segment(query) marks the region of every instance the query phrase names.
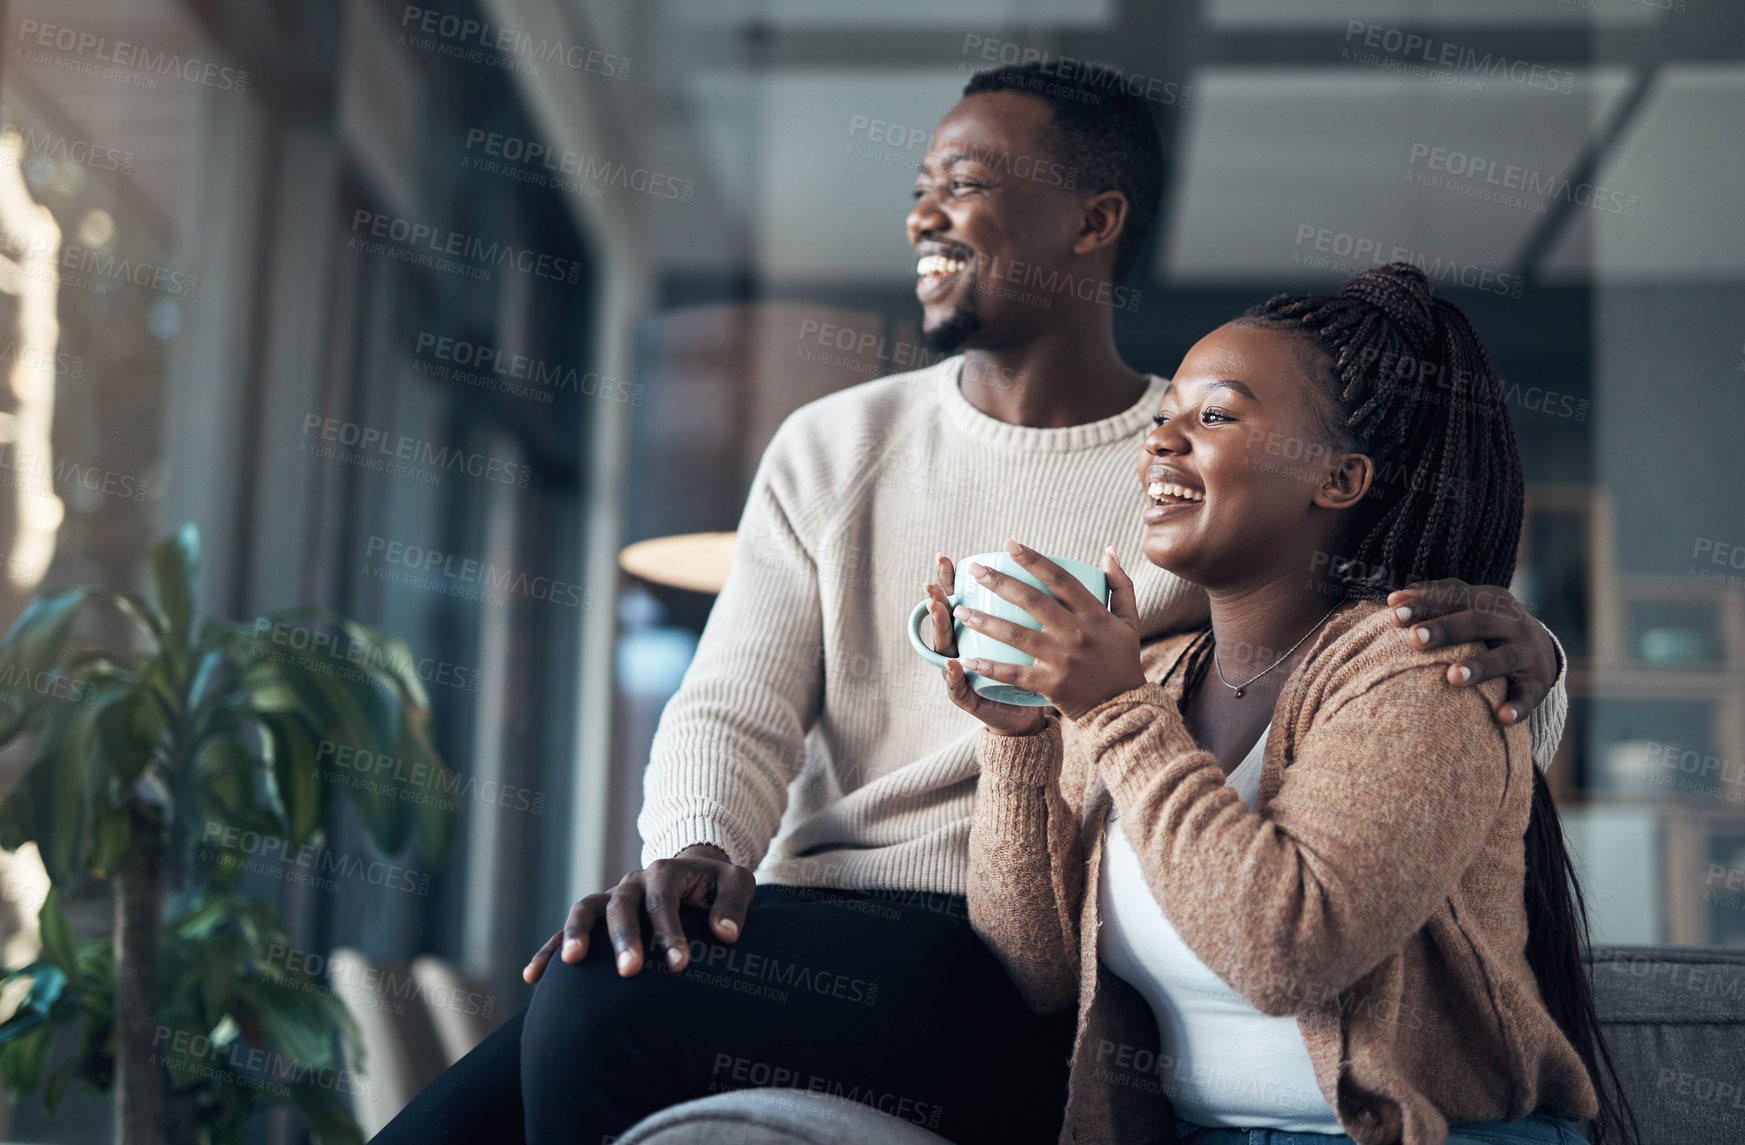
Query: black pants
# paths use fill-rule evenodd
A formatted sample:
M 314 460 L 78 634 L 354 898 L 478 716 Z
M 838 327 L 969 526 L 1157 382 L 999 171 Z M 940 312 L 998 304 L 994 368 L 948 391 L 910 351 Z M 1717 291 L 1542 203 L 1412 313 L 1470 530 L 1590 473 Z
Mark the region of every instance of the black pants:
M 618 978 L 604 925 L 597 927 L 581 964 L 549 963 L 529 1005 L 419 1094 L 374 1140 L 378 1145 L 430 1145 L 441 1142 L 590 1145 L 607 1140 L 656 1110 L 717 1091 L 763 1086 L 809 1089 L 869 1105 L 961 1143 L 1055 1142 L 1061 1124 L 1074 1014 L 1038 1018 L 1027 1010 L 1005 972 L 969 925 L 963 897 L 915 892 L 853 892 L 766 885 L 757 888 L 740 941 L 729 947 L 711 939 L 703 914 L 684 914 L 692 964 L 677 974 L 648 966 L 633 978 Z

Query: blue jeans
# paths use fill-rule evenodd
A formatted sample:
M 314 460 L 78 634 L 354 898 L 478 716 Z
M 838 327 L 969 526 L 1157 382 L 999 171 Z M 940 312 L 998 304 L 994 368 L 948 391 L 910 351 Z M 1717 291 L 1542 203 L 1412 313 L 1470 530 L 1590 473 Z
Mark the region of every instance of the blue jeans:
M 1569 1121 L 1542 1112 L 1514 1121 L 1450 1125 L 1445 1145 L 1589 1145 Z M 1252 1129 L 1205 1127 L 1179 1120 L 1174 1130 L 1181 1145 L 1335 1145 L 1354 1141 L 1346 1134 L 1325 1134 L 1260 1128 Z

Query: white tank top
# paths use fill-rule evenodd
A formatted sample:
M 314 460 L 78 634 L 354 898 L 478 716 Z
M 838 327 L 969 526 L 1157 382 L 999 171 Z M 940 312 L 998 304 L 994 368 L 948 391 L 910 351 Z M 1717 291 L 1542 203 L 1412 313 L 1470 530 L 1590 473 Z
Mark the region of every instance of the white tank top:
M 1119 824 L 1118 813 L 1111 804 L 1105 827 L 1103 874 L 1099 882 L 1099 961 L 1132 986 L 1148 1001 L 1160 1031 L 1162 1054 L 1154 1075 L 1182 1120 L 1205 1126 L 1278 1129 L 1288 1131 L 1334 1134 L 1345 1133 L 1315 1081 L 1311 1062 L 1294 1017 L 1262 1014 L 1204 964 L 1181 939 L 1145 879 L 1136 853 Z M 1261 765 L 1270 724 L 1252 750 L 1226 780 L 1251 810 L 1256 809 Z

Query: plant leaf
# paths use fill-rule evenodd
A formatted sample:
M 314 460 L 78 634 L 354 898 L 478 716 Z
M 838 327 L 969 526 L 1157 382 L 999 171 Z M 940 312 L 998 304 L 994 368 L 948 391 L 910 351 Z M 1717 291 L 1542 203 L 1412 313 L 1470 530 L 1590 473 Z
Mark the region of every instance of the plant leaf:
M 302 719 L 287 714 L 262 716 L 262 721 L 270 733 L 272 774 L 290 845 L 293 849 L 302 847 L 324 822 L 331 805 L 331 789 L 320 773 L 314 736 Z
M 116 593 L 111 598 L 118 610 L 131 622 L 160 647 L 164 644 L 167 634 L 163 620 L 144 597 L 136 593 Z
M 282 712 L 307 713 L 314 719 L 315 713 L 309 712 L 304 699 L 290 685 L 275 662 L 250 658 L 254 652 L 245 645 L 232 645 L 229 650 L 232 660 L 239 665 L 240 688 L 235 703 L 257 713 Z M 325 724 L 332 716 L 324 710 L 314 722 Z
M 92 843 L 89 861 L 89 869 L 97 878 L 106 878 L 113 875 L 131 840 L 131 822 L 129 814 L 121 808 L 106 806 L 98 808 L 93 817 L 92 830 Z
M 415 805 L 415 820 L 419 849 L 428 862 L 439 865 L 444 861 L 457 831 L 460 815 L 458 785 L 427 737 L 420 714 L 404 706 L 400 710 L 400 734 L 395 743 L 395 754 L 410 765 L 406 770 L 413 775 L 423 775 L 429 777 L 416 784 L 416 793 L 407 801 Z
M 417 670 L 417 661 L 404 639 L 317 606 L 306 606 L 273 614 L 265 619 L 272 621 L 315 621 L 339 630 L 350 644 L 356 646 L 356 655 L 349 646 L 341 650 L 342 659 L 394 685 L 402 698 L 421 709 L 429 709 L 429 698 Z
M 78 964 L 72 932 L 70 926 L 58 904 L 59 891 L 56 887 L 51 886 L 38 913 L 39 929 L 43 954 L 46 959 L 70 978 L 78 974 Z
M 186 911 L 167 920 L 166 929 L 182 938 L 197 940 L 209 935 L 231 916 L 231 904 L 228 896 L 210 892 L 201 892 Z
M 309 697 L 311 709 L 324 708 L 334 714 L 334 722 L 325 726 L 324 739 L 335 743 L 336 749 L 347 746 L 378 757 L 392 754 L 395 744 L 395 723 L 396 713 L 388 695 L 371 680 L 343 681 L 288 663 L 282 666 L 286 678 L 300 695 Z M 411 825 L 413 808 L 390 783 L 373 782 L 341 785 L 374 842 L 384 854 L 398 854 L 405 846 Z
M 193 1085 L 211 1066 L 220 1049 L 207 1037 L 207 1033 L 191 1010 L 165 1007 L 159 1011 L 157 1036 L 162 1035 L 162 1043 L 155 1055 L 168 1072 L 175 1086 Z M 204 1056 L 193 1053 L 194 1046 L 206 1046 L 207 1052 Z M 178 1039 L 177 1034 L 187 1035 Z
M 194 764 L 194 781 L 197 787 L 214 798 L 226 811 L 233 814 L 248 806 L 255 805 L 256 784 L 255 779 L 259 763 L 240 741 L 233 737 L 225 736 L 208 740 L 200 749 Z
M 166 650 L 174 650 L 178 655 L 189 647 L 194 617 L 195 580 L 198 561 L 199 540 L 197 527 L 191 522 L 184 525 L 175 533 L 154 545 L 149 556 L 153 585 L 166 636 Z
M 52 709 L 37 744 L 37 754 L 25 781 L 30 787 L 30 803 L 33 813 L 32 835 L 52 884 L 74 887 L 86 867 L 91 803 L 91 774 L 96 758 L 95 738 L 88 734 L 82 710 L 64 704 Z
M 41 1074 L 56 1030 L 45 1018 L 44 1022 L 6 1041 L 0 1048 L 0 1079 L 9 1095 L 15 1099 L 34 1093 L 42 1086 Z
M 87 596 L 87 590 L 81 589 L 59 594 L 40 596 L 33 599 L 0 643 L 0 666 L 23 668 L 33 674 L 48 669 L 58 662 L 79 609 Z
M 229 1011 L 233 1005 L 237 988 L 242 940 L 240 935 L 231 932 L 214 936 L 202 945 L 204 964 L 200 979 L 201 1002 L 207 1026 L 215 1026 Z
M 67 639 L 87 594 L 84 589 L 34 598 L 0 643 L 0 744 L 9 741 L 23 729 L 31 713 L 49 702 L 53 688 L 39 686 L 46 674 L 56 667 L 62 657 Z
M 285 1055 L 301 1066 L 324 1067 L 333 1065 L 332 1015 L 322 996 L 297 984 L 258 977 L 242 980 L 237 991 L 249 1001 L 265 1029 L 280 1046 Z
M 22 969 L 19 973 L 29 973 L 33 979 L 30 990 L 14 1012 L 4 1023 L 0 1023 L 0 1043 L 6 1043 L 23 1036 L 47 1022 L 54 1006 L 61 998 L 68 982 L 67 975 L 52 963 L 38 962 Z
M 294 1101 L 309 1132 L 312 1145 L 364 1145 L 363 1133 L 353 1118 L 348 1102 L 331 1090 L 309 1083 L 299 1083 L 289 1087 Z
M 51 1074 L 43 1089 L 43 1101 L 45 1109 L 52 1114 L 63 1099 L 66 1088 L 78 1074 L 84 1063 L 77 1057 L 62 1064 Z
M 125 794 L 166 743 L 169 732 L 168 722 L 163 707 L 146 686 L 136 684 L 128 687 L 103 716 L 101 723 L 107 748 L 109 774 L 117 785 L 119 796 Z
M 19 783 L 0 804 L 0 849 L 15 851 L 35 838 L 35 816 L 30 783 Z

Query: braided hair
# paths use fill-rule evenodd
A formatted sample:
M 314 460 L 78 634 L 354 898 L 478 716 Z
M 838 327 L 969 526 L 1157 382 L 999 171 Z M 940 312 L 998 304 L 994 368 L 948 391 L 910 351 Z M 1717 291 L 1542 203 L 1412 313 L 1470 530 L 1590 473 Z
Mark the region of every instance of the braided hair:
M 1503 384 L 1470 321 L 1450 302 L 1432 298 L 1428 278 L 1410 263 L 1398 262 L 1362 272 L 1329 296 L 1277 296 L 1247 311 L 1237 323 L 1285 330 L 1320 352 L 1304 355 L 1309 376 L 1321 379 L 1323 427 L 1336 448 L 1368 454 L 1376 465 L 1376 480 L 1350 526 L 1354 541 L 1350 559 L 1371 574 L 1352 587 L 1361 595 L 1376 595 L 1412 581 L 1453 577 L 1480 584 L 1507 584 L 1513 575 L 1523 514 L 1524 479 L 1513 429 L 1505 411 Z
M 1345 578 L 1345 593 L 1371 597 L 1416 580 L 1455 577 L 1472 584 L 1507 584 L 1513 575 L 1523 517 L 1524 479 L 1516 440 L 1506 409 L 1503 385 L 1471 323 L 1451 302 L 1432 298 L 1427 277 L 1410 263 L 1397 262 L 1363 271 L 1330 296 L 1276 296 L 1246 312 L 1236 323 L 1284 331 L 1296 338 L 1305 375 L 1317 382 L 1323 431 L 1339 451 L 1366 453 L 1376 465 L 1377 481 L 1346 527 L 1358 576 Z M 1531 810 L 1525 837 L 1524 903 L 1530 927 L 1526 953 L 1546 1007 L 1581 1059 L 1596 1089 L 1600 1110 L 1591 1130 L 1594 1145 L 1637 1141 L 1640 1132 L 1603 1037 L 1586 965 L 1589 940 L 1585 902 L 1549 788 L 1535 766 Z

